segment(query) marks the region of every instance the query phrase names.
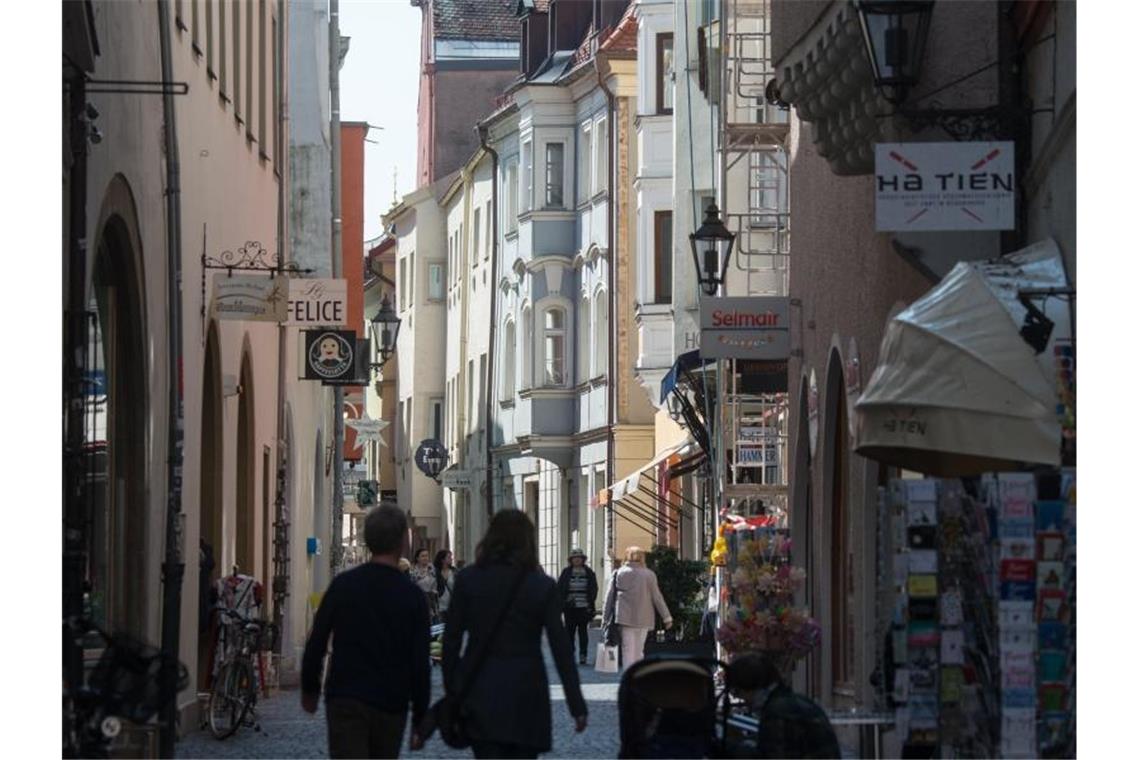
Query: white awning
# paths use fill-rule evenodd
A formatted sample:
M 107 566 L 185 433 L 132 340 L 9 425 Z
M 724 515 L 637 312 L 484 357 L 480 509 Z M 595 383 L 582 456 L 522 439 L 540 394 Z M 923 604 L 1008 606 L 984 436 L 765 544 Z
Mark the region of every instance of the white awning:
M 1019 334 L 1028 309 L 1018 300 L 1020 291 L 1068 287 L 1057 244 L 1049 240 L 995 261 L 959 263 L 935 288 L 891 320 L 883 338 L 878 365 L 855 407 L 856 451 L 869 458 L 921 472 L 945 476 L 974 474 L 1019 463 L 1059 464 L 1062 435 L 1056 409 L 1058 396 L 1052 369 L 1054 343 L 1070 339 L 1069 307 L 1064 299 L 1033 300 L 1055 324 L 1046 350 L 1038 355 Z
M 643 475 L 656 467 L 673 455 L 682 455 L 695 444 L 691 436 L 680 443 L 668 448 L 630 475 L 616 482 L 598 494 L 598 504 L 605 504 L 611 501 L 617 501 L 629 495 L 638 491 Z

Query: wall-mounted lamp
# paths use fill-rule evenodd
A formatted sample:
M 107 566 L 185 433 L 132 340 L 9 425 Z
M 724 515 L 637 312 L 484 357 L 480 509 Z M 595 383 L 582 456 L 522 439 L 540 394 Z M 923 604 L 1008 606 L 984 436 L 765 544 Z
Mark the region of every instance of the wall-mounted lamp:
M 716 203 L 710 203 L 706 210 L 706 216 L 700 227 L 689 236 L 694 265 L 699 283 L 706 294 L 711 296 L 716 295 L 719 287 L 725 283 L 727 271 L 732 253 L 735 236 L 723 224 Z

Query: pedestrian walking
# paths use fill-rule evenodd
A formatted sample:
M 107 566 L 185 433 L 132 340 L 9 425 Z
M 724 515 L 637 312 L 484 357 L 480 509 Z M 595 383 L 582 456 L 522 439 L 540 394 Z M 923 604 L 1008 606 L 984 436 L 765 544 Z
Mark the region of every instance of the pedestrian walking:
M 563 615 L 573 657 L 575 632 L 577 635 L 579 647 L 579 664 L 587 664 L 588 636 L 588 625 L 596 613 L 596 600 L 598 589 L 596 575 L 586 563 L 587 557 L 581 548 L 573 548 L 568 557 L 568 565 L 562 572 L 558 581 L 558 587 L 563 603 Z
M 516 509 L 497 512 L 476 552 L 476 563 L 457 573 L 443 639 L 442 671 L 445 691 L 459 703 L 455 709 L 476 758 L 533 758 L 552 748 L 550 691 L 541 646 L 541 633 L 545 630 L 560 678 L 567 706 L 579 732 L 587 727 L 587 710 L 571 655 L 568 637 L 561 621 L 562 602 L 555 581 L 538 570 L 535 527 L 526 514 Z M 413 747 L 422 746 L 421 731 L 413 733 Z M 462 656 L 460 651 L 465 635 L 468 640 Z
M 326 653 L 330 636 L 336 641 L 324 686 L 330 757 L 336 758 L 397 758 L 411 702 L 413 725 L 426 713 L 430 697 L 429 612 L 424 594 L 398 569 L 406 532 L 406 516 L 399 509 L 386 505 L 373 508 L 366 517 L 364 530 L 371 561 L 336 575 L 323 596 L 302 658 L 302 707 L 311 714 L 317 710 Z
M 437 601 L 436 576 L 435 569 L 432 564 L 429 549 L 422 548 L 416 552 L 414 562 L 411 567 L 410 572 L 411 579 L 424 593 L 427 597 L 432 618 L 437 616 Z
M 645 639 L 655 623 L 654 608 L 663 620 L 666 629 L 672 628 L 672 618 L 658 585 L 657 576 L 644 565 L 644 550 L 636 546 L 631 546 L 627 549 L 623 566 L 613 574 L 607 594 L 604 617 L 607 626 L 618 625 L 620 629 L 622 667 L 626 669 L 644 657 Z
M 435 570 L 438 617 L 440 622 L 445 622 L 446 616 L 454 586 L 455 571 L 452 566 L 452 553 L 448 550 L 441 550 L 436 554 L 433 564 Z
M 748 745 L 737 748 L 731 755 L 738 757 L 767 758 L 841 758 L 837 737 L 823 709 L 809 698 L 795 693 L 784 681 L 777 668 L 767 656 L 755 652 L 737 655 L 726 670 L 726 687 L 749 705 L 750 711 L 760 722 L 755 746 Z

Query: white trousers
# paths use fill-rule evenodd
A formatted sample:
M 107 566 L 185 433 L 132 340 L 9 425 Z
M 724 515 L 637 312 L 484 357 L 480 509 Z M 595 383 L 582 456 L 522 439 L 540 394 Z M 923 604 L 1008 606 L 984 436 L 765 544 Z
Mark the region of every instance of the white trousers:
M 622 666 L 624 670 L 644 658 L 644 645 L 649 628 L 637 628 L 621 625 Z

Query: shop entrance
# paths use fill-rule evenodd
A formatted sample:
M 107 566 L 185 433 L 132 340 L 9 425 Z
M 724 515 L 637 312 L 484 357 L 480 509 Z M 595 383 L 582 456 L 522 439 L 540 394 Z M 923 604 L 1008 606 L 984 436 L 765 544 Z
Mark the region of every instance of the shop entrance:
M 854 593 L 853 560 L 850 537 L 850 451 L 842 361 L 838 351 L 832 350 L 827 375 L 824 440 L 824 492 L 829 500 L 827 515 L 828 552 L 826 556 L 829 567 L 828 610 L 830 614 L 830 632 L 825 634 L 829 647 L 832 697 L 853 697 L 854 639 Z
M 212 639 L 210 591 L 222 572 L 222 529 L 224 450 L 221 374 L 217 325 L 213 323 L 208 331 L 204 366 L 200 453 L 199 557 L 198 614 L 198 690 L 204 690 L 208 682 Z
M 239 393 L 237 441 L 236 511 L 235 524 L 236 531 L 235 564 L 239 572 L 256 576 L 255 554 L 256 510 L 255 502 L 256 462 L 254 450 L 254 407 L 252 375 L 249 354 L 245 352 L 242 359 Z
M 117 214 L 107 220 L 100 236 L 94 265 L 90 303 L 89 357 L 86 434 L 86 451 L 88 458 L 87 501 L 91 506 L 87 575 L 92 616 L 96 623 L 111 631 L 125 631 L 146 639 L 145 619 L 147 536 L 148 523 L 146 506 L 147 392 L 148 368 L 145 361 L 144 320 L 135 273 L 135 249 L 127 223 Z

